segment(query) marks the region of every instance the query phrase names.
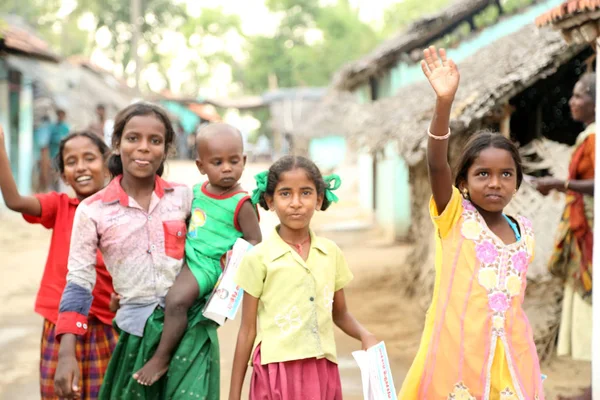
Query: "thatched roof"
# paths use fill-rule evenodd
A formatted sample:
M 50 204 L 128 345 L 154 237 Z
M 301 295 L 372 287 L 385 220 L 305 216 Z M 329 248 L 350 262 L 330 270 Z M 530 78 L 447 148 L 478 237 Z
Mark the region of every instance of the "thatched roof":
M 338 90 L 352 90 L 362 83 L 367 81 L 370 76 L 376 75 L 387 70 L 389 66 L 394 64 L 404 55 L 429 44 L 436 39 L 453 30 L 467 20 L 480 12 L 490 5 L 497 3 L 497 0 L 455 0 L 450 6 L 439 12 L 422 18 L 416 21 L 404 31 L 395 37 L 386 41 L 372 52 L 361 59 L 347 64 L 334 75 L 333 86 Z
M 505 37 L 482 49 L 458 65 L 461 76 L 461 83 L 455 100 L 451 124 L 455 136 L 476 128 L 484 117 L 491 115 L 518 93 L 555 72 L 559 66 L 565 63 L 582 50 L 583 46 L 567 46 L 558 32 L 546 28 L 539 30 L 532 24 L 512 34 Z M 351 132 L 359 137 L 360 145 L 372 148 L 380 148 L 391 141 L 396 142 L 400 153 L 411 166 L 421 160 L 424 155 L 426 133 L 433 111 L 435 99 L 434 94 L 427 81 L 423 79 L 401 89 L 396 96 L 384 99 L 369 106 L 365 111 L 367 118 Z
M 355 132 L 357 124 L 361 122 L 361 118 L 365 117 L 366 106 L 358 103 L 356 96 L 348 92 L 342 92 L 331 90 L 322 98 L 320 102 L 316 103 L 308 113 L 303 123 L 297 126 L 294 134 L 307 137 L 315 137 L 331 135 L 346 135 L 351 132 Z

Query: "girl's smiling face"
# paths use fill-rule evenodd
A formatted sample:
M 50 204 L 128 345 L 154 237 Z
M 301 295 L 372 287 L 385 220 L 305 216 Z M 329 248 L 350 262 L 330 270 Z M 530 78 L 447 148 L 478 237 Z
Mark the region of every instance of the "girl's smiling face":
M 75 136 L 64 143 L 64 147 L 62 151 L 63 168 L 62 175 L 62 179 L 73 188 L 78 198 L 83 199 L 95 193 L 104 187 L 106 179 L 109 175 L 105 163 L 104 154 L 102 154 L 99 148 L 90 138 L 83 136 Z
M 280 174 L 279 181 L 276 186 L 272 197 L 268 196 L 265 198 L 270 209 L 275 211 L 282 225 L 291 230 L 297 231 L 301 230 L 308 229 L 310 222 L 315 211 L 321 208 L 323 201 L 323 196 L 318 193 L 315 184 L 304 169 L 300 168 L 296 168 Z
M 132 117 L 125 125 L 117 150 L 121 157 L 124 172 L 135 178 L 142 179 L 153 177 L 157 172 L 159 168 L 166 158 L 166 146 L 165 142 L 166 130 L 162 121 L 153 114 L 147 115 L 140 115 Z
M 459 188 L 462 192 L 467 189 L 471 202 L 478 207 L 488 212 L 501 212 L 510 201 L 515 193 L 517 188 L 517 169 L 515 161 L 509 151 L 502 149 L 493 147 L 489 147 L 482 150 L 474 160 L 467 173 L 467 181 L 462 181 Z

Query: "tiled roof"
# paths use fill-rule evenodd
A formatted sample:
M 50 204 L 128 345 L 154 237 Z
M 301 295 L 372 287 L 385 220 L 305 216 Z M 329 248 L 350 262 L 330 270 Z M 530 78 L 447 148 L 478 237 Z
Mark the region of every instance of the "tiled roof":
M 578 14 L 600 10 L 600 0 L 567 0 L 562 4 L 552 9 L 536 18 L 535 22 L 537 26 L 542 26 L 561 21 Z
M 18 19 L 10 17 L 0 17 L 0 48 L 4 47 L 10 52 L 22 53 L 30 56 L 53 61 L 59 61 L 59 56 L 52 50 L 47 42 L 40 38 L 37 34 Z

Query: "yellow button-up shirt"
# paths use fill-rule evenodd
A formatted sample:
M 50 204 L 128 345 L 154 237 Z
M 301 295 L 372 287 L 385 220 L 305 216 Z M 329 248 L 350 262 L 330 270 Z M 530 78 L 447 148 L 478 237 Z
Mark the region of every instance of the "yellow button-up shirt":
M 236 274 L 235 281 L 246 293 L 260 299 L 257 312 L 258 316 L 258 328 L 254 348 L 261 342 L 261 363 L 265 364 L 310 358 L 326 358 L 333 362 L 337 362 L 332 313 L 334 293 L 341 289 L 351 281 L 353 276 L 339 247 L 332 241 L 315 235 L 311 231 L 311 247 L 307 261 L 283 241 L 276 230 L 269 238 L 252 249 L 244 258 Z

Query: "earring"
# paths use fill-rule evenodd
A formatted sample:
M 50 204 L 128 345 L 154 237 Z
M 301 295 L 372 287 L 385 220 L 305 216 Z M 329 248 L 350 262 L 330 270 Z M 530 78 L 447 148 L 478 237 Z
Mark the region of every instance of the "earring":
M 469 195 L 468 190 L 467 188 L 464 188 L 462 192 L 463 198 L 467 200 L 469 199 Z

